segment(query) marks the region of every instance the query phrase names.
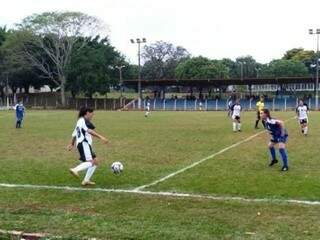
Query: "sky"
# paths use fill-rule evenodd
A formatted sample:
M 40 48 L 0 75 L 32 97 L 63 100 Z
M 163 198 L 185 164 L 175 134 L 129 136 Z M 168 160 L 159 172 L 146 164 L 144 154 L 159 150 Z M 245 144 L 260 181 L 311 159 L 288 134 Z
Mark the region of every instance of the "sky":
M 80 11 L 98 17 L 108 25 L 108 34 L 113 45 L 133 63 L 137 63 L 137 46 L 130 43 L 131 38 L 145 37 L 149 44 L 160 40 L 172 43 L 177 46 L 183 46 L 194 56 L 200 55 L 214 59 L 229 58 L 234 59 L 239 56 L 251 55 L 259 62 L 266 63 L 274 59 L 282 57 L 286 50 L 297 47 L 302 47 L 306 49 L 315 50 L 316 46 L 316 37 L 308 34 L 308 28 L 320 28 L 320 0 L 314 0 L 192 0 L 161 0 L 155 1 L 147 0 L 8 0 L 1 3 L 0 14 L 0 26 L 6 25 L 10 27 L 19 22 L 25 17 L 34 13 L 40 13 L 46 11 Z

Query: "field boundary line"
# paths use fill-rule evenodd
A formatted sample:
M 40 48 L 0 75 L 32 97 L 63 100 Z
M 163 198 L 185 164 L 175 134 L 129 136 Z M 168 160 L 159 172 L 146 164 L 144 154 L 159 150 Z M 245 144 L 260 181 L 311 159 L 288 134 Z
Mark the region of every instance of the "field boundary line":
M 242 144 L 247 142 L 260 135 L 266 132 L 266 130 L 262 131 L 261 131 L 245 139 L 231 145 L 220 150 L 219 151 L 212 154 L 193 163 L 170 174 L 152 182 L 148 184 L 137 187 L 133 190 L 138 191 L 156 185 L 159 183 L 164 181 L 188 170 L 202 163 L 219 155 L 225 152 Z
M 74 192 L 78 191 L 79 192 L 91 191 L 92 192 L 117 193 L 123 193 L 141 195 L 157 196 L 179 198 L 207 199 L 209 200 L 225 202 L 223 201 L 232 201 L 252 203 L 267 203 L 290 204 L 309 205 L 316 206 L 320 206 L 320 200 L 318 201 L 290 199 L 266 198 L 253 198 L 230 196 L 223 196 L 207 195 L 187 193 L 167 192 L 158 192 L 146 191 L 134 190 L 118 189 L 96 188 L 73 187 L 69 186 L 40 185 L 24 184 L 20 184 L 0 183 L 0 187 L 5 188 L 9 188 L 13 189 L 18 188 L 24 189 L 47 190 L 56 190 Z
M 210 155 L 193 163 L 170 174 L 152 182 L 148 184 L 142 185 L 133 189 L 136 191 L 139 191 L 152 186 L 157 185 L 157 184 L 167 180 L 168 179 L 173 177 L 190 169 L 200 164 L 217 156 L 225 152 L 242 144 L 247 142 L 260 135 L 266 132 L 267 132 L 267 130 L 263 130 L 245 139 L 231 145 L 222 149 L 221 150 Z M 284 121 L 285 122 L 295 118 L 295 116 Z

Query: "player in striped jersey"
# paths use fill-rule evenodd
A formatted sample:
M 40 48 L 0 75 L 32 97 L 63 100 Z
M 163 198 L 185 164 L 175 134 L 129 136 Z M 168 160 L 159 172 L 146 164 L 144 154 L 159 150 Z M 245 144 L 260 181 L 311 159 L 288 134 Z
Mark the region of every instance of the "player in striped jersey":
M 271 139 L 269 143 L 269 148 L 271 155 L 272 159 L 270 164 L 269 165 L 269 166 L 273 166 L 275 164 L 279 162 L 276 158 L 276 154 L 274 146 L 278 144 L 279 146 L 279 152 L 281 156 L 283 162 L 283 166 L 281 170 L 282 171 L 287 171 L 289 170 L 288 163 L 288 159 L 286 151 L 286 143 L 288 138 L 288 134 L 287 131 L 284 126 L 284 122 L 278 119 L 276 119 L 272 118 L 268 109 L 263 109 L 261 113 L 261 117 L 265 122 L 266 128 L 269 132 L 271 136 Z
M 82 171 L 87 170 L 86 174 L 82 183 L 83 186 L 92 185 L 96 184 L 90 180 L 98 164 L 98 161 L 96 155 L 92 149 L 92 142 L 93 144 L 92 136 L 99 138 L 103 143 L 108 143 L 107 139 L 95 131 L 95 126 L 91 122 L 94 114 L 93 109 L 84 107 L 80 109 L 77 123 L 75 128 L 72 134 L 72 138 L 70 143 L 68 146 L 68 150 L 71 151 L 75 144 L 77 148 L 80 156 L 79 160 L 83 162 L 79 164 L 79 165 L 69 170 L 72 175 L 79 177 L 79 172 Z
M 236 100 L 235 104 L 231 106 L 231 110 L 232 114 L 231 116 L 233 121 L 233 131 L 235 132 L 239 131 L 240 133 L 241 129 L 241 120 L 240 122 L 241 115 L 240 117 L 242 108 L 239 101 L 240 100 Z
M 308 133 L 308 105 L 306 104 L 301 100 L 300 99 L 298 107 L 296 109 L 297 117 L 299 121 L 301 127 L 302 135 L 303 133 L 306 137 Z

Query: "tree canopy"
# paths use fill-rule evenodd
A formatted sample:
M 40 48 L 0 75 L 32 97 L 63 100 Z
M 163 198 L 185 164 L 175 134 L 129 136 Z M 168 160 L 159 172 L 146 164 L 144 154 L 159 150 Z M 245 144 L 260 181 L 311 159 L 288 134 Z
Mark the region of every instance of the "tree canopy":
M 127 61 L 125 56 L 118 51 L 111 43 L 108 36 L 98 34 L 105 29 L 105 24 L 95 17 L 79 12 L 45 12 L 40 14 L 34 14 L 25 18 L 14 29 L 9 29 L 5 26 L 0 26 L 0 96 L 3 97 L 6 84 L 6 77 L 8 77 L 8 83 L 13 92 L 23 88 L 27 93 L 30 86 L 37 88 L 47 85 L 52 89 L 61 90 L 61 104 L 65 104 L 65 91 L 71 92 L 73 96 L 81 94 L 91 97 L 96 93 L 105 94 L 110 88 L 119 88 L 119 71 L 115 66 L 122 66 L 122 79 L 137 79 L 139 70 L 138 66 Z M 301 48 L 294 48 L 286 51 L 281 59 L 276 59 L 267 64 L 262 64 L 258 62 L 250 55 L 238 57 L 234 60 L 227 58 L 221 60 L 208 58 L 201 56 L 192 56 L 183 46 L 176 46 L 168 42 L 158 41 L 142 47 L 142 78 L 147 79 L 221 79 L 236 78 L 285 77 L 311 76 L 314 72 L 314 64 L 319 56 L 314 51 Z
M 178 64 L 182 61 L 189 57 L 190 55 L 186 49 L 180 46 L 174 46 L 173 44 L 161 41 L 145 46 L 142 53 L 142 56 L 145 62 L 142 69 L 142 77 L 146 79 L 171 79 L 175 78 L 175 70 Z
M 229 77 L 229 71 L 228 66 L 224 65 L 223 61 L 215 60 L 211 60 L 207 58 L 201 56 L 199 57 L 194 57 L 186 60 L 180 63 L 177 67 L 175 73 L 178 79 L 214 79 L 221 78 L 225 79 Z
M 29 36 L 23 46 L 24 54 L 29 60 L 33 66 L 37 68 L 42 72 L 43 76 L 47 78 L 54 83 L 59 86 L 61 93 L 61 102 L 64 107 L 65 105 L 65 90 L 67 78 L 67 67 L 71 60 L 72 52 L 79 50 L 83 46 L 76 43 L 79 38 L 89 36 L 93 34 L 98 34 L 97 30 L 101 28 L 101 22 L 96 18 L 80 12 L 43 12 L 45 13 L 32 15 L 23 19 L 22 23 L 18 24 L 18 29 Z M 40 50 L 43 54 L 38 54 Z
M 261 71 L 262 76 L 267 77 L 303 77 L 308 76 L 308 69 L 302 62 L 295 60 L 287 60 L 282 59 L 278 60 L 274 60 L 269 63 L 269 64 L 264 66 Z
M 90 98 L 95 93 L 105 94 L 109 89 L 113 85 L 118 81 L 118 73 L 114 66 L 124 61 L 120 54 L 110 43 L 108 38 L 99 39 L 101 38 L 97 36 L 94 38 L 85 38 L 78 40 L 74 47 L 80 50 L 77 51 L 73 51 L 70 64 L 68 66 L 67 75 L 68 73 L 67 90 L 71 91 L 73 96 L 81 92 Z M 78 45 L 82 45 L 80 49 Z

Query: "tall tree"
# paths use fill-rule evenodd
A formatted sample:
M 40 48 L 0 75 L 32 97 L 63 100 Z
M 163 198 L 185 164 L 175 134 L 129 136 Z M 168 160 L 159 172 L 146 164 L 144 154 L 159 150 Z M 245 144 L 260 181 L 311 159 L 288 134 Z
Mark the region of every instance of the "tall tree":
M 72 51 L 76 51 L 81 49 L 82 45 L 75 45 L 79 37 L 83 37 L 97 33 L 103 25 L 97 18 L 78 12 L 45 12 L 41 14 L 35 14 L 25 18 L 18 26 L 20 30 L 24 31 L 28 36 L 29 41 L 24 46 L 24 53 L 34 66 L 38 68 L 46 78 L 53 82 L 60 87 L 61 95 L 61 101 L 63 107 L 66 103 L 65 96 L 65 90 L 67 78 L 67 67 L 71 60 Z M 40 50 L 43 54 L 39 54 Z
M 282 59 L 287 60 L 294 60 L 303 62 L 308 61 L 313 58 L 313 57 L 315 53 L 314 51 L 306 50 L 305 50 L 302 48 L 294 48 L 289 50 L 284 54 L 284 55 Z
M 5 56 L 2 45 L 3 45 L 6 40 L 7 37 L 9 32 L 6 27 L 5 25 L 4 27 L 0 27 L 0 97 L 3 98 L 4 96 L 4 89 L 6 85 L 6 82 L 4 78 L 4 70 L 5 72 L 4 65 L 4 58 Z
M 223 63 L 227 68 L 228 66 L 229 72 L 229 77 L 232 78 L 236 78 L 240 77 L 239 73 L 238 64 L 234 61 L 228 58 L 225 58 L 220 61 Z
M 240 78 L 241 76 L 241 68 L 243 68 L 243 77 L 248 78 L 256 78 L 257 76 L 257 72 L 259 68 L 260 66 L 261 68 L 261 64 L 257 63 L 255 59 L 251 56 L 249 55 L 247 56 L 239 57 L 236 59 L 237 69 L 238 69 L 237 73 L 237 77 Z
M 211 60 L 207 58 L 203 57 L 199 56 L 201 57 L 194 57 L 182 62 L 177 66 L 176 70 L 176 74 L 177 78 L 182 79 L 224 79 L 229 78 L 229 71 L 228 67 L 224 65 L 222 61 L 216 60 Z
M 261 75 L 264 77 L 305 77 L 309 75 L 308 70 L 308 69 L 302 62 L 295 60 L 289 60 L 277 59 L 279 60 L 274 60 L 269 63 L 268 65 L 264 65 L 262 69 L 261 70 Z
M 3 44 L 6 39 L 7 36 L 9 32 L 6 27 L 5 25 L 4 27 L 0 27 L 0 46 Z
M 159 41 L 150 45 L 146 45 L 143 50 L 142 56 L 145 62 L 142 70 L 142 74 L 143 78 L 148 79 L 165 79 L 163 78 L 171 79 L 175 77 L 175 69 L 178 64 L 183 60 L 189 57 L 190 55 L 186 49 L 180 46 L 174 46 L 173 44 L 161 41 Z
M 311 67 L 316 63 L 316 59 L 320 58 L 319 57 L 314 51 L 310 50 L 306 50 L 302 48 L 295 48 L 288 50 L 284 55 L 282 59 L 287 60 L 291 60 L 300 61 L 304 63 L 308 68 L 310 73 L 314 72 L 315 70 L 315 69 Z
M 7 35 L 6 40 L 0 47 L 0 54 L 2 57 L 2 68 L 8 75 L 9 85 L 14 94 L 18 88 L 24 88 L 25 92 L 29 92 L 29 87 L 32 86 L 36 88 L 39 88 L 45 84 L 44 80 L 39 78 L 39 73 L 30 63 L 26 57 L 22 53 L 21 44 L 24 40 L 19 32 L 20 31 L 15 31 L 11 30 Z
M 90 98 L 95 93 L 105 94 L 111 86 L 117 85 L 119 80 L 118 75 L 118 70 L 114 68 L 123 60 L 120 54 L 110 43 L 108 38 L 99 39 L 101 38 L 97 36 L 94 38 L 84 38 L 79 40 L 74 47 L 78 49 L 79 45 L 83 46 L 77 51 L 73 51 L 70 63 L 67 70 L 68 77 L 67 86 L 67 90 L 71 91 L 73 96 L 81 92 Z

